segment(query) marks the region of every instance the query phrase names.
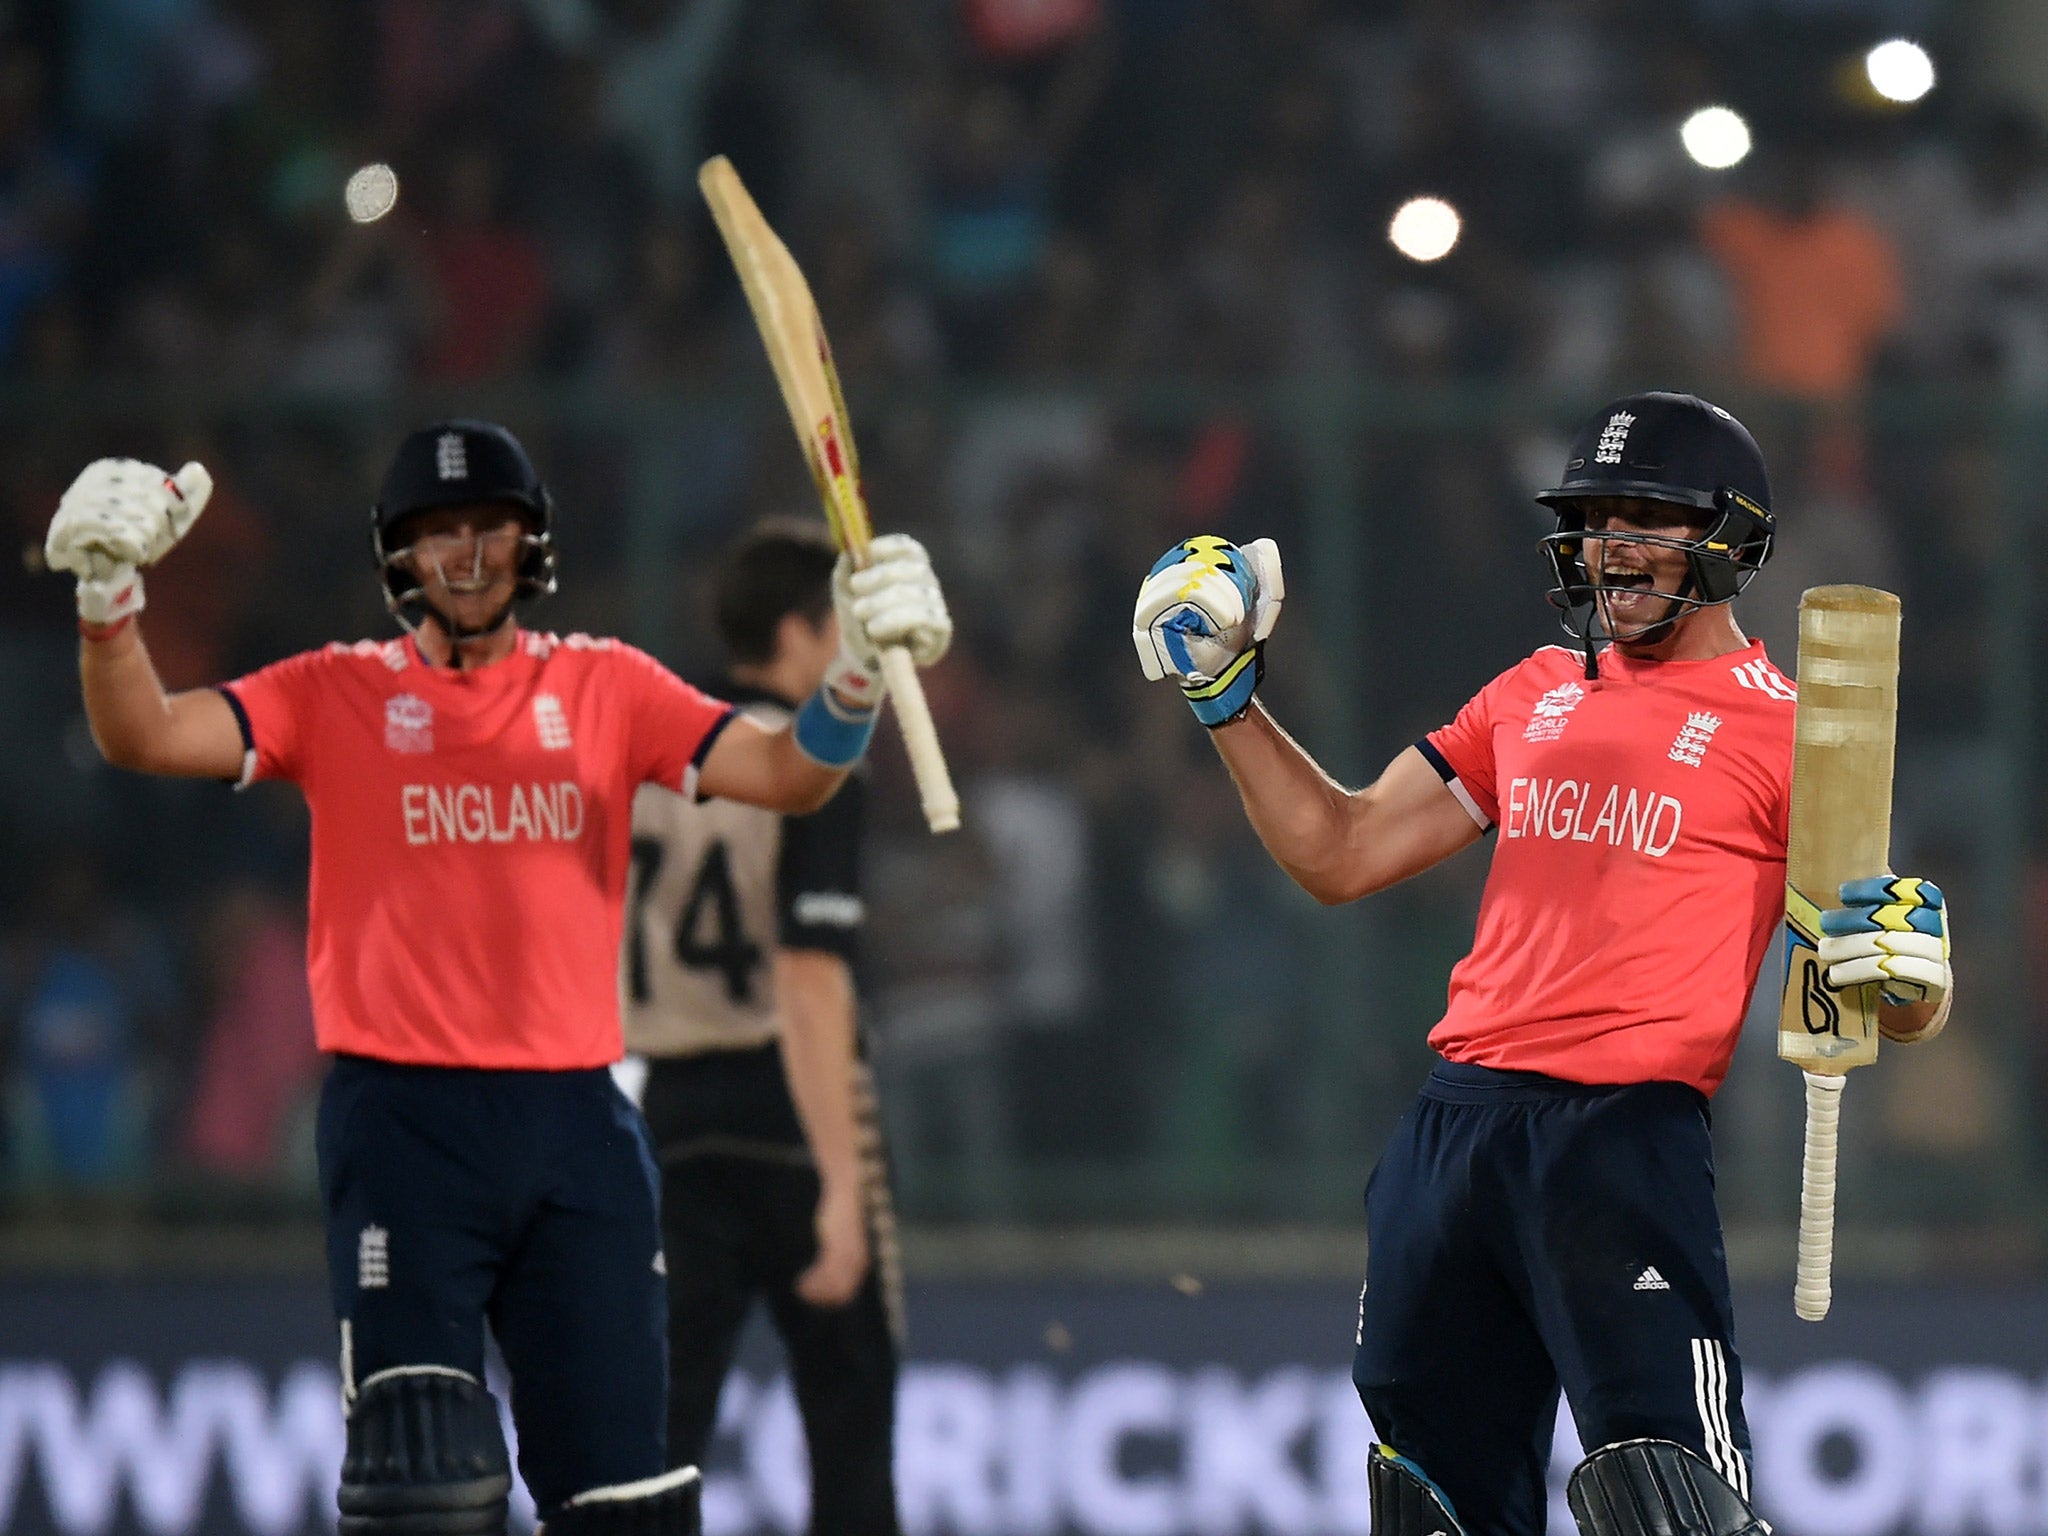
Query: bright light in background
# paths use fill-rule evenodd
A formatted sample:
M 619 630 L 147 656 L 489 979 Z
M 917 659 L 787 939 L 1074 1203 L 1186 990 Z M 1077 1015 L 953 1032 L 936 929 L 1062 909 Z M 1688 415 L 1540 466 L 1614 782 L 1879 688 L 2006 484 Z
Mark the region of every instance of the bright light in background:
M 1396 211 L 1389 225 L 1388 238 L 1398 252 L 1416 262 L 1432 262 L 1448 254 L 1456 246 L 1462 226 L 1459 214 L 1449 203 L 1434 197 L 1416 197 L 1407 201 Z
M 1920 100 L 1932 89 L 1935 78 L 1933 62 L 1927 52 L 1919 45 L 1908 40 L 1894 39 L 1873 47 L 1864 59 L 1865 70 L 1870 83 L 1880 96 L 1897 103 L 1910 103 Z
M 1702 167 L 1716 170 L 1730 168 L 1746 158 L 1752 147 L 1750 130 L 1741 116 L 1729 108 L 1716 106 L 1702 109 L 1691 115 L 1680 128 L 1680 136 L 1687 154 Z
M 361 224 L 371 223 L 387 215 L 396 204 L 398 193 L 398 180 L 390 165 L 379 162 L 364 165 L 350 175 L 344 189 L 345 206 L 350 219 Z

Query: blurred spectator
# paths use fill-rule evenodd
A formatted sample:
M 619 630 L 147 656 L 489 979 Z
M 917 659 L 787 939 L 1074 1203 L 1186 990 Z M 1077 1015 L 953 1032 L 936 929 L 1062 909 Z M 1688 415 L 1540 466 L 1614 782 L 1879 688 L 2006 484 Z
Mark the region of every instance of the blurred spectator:
M 215 1002 L 203 1027 L 198 1068 L 182 1134 L 184 1156 L 196 1167 L 208 1173 L 246 1181 L 265 1181 L 279 1174 L 284 1134 L 321 1075 L 322 1059 L 314 1043 L 312 1007 L 306 975 L 305 928 L 291 905 L 259 885 L 232 885 L 218 897 L 204 927 L 204 949 L 215 965 Z
M 161 102 L 165 61 L 173 55 L 172 43 L 180 32 L 202 21 L 206 0 L 71 0 L 69 108 L 72 118 L 101 140 L 117 139 L 143 128 Z
M 1268 167 L 1247 172 L 1219 198 L 1217 217 L 1190 250 L 1181 324 L 1185 362 L 1203 375 L 1242 378 L 1302 373 L 1335 374 L 1356 363 L 1340 259 L 1308 226 L 1299 180 Z
M 1898 256 L 1889 238 L 1864 215 L 1828 194 L 1818 153 L 1804 146 L 1790 146 L 1768 163 L 1753 195 L 1732 197 L 1709 208 L 1701 220 L 1701 238 L 1727 275 L 1733 289 L 1740 332 L 1740 365 L 1745 382 L 1757 388 L 1816 402 L 1840 402 L 1857 394 L 1867 384 L 1879 350 L 1900 319 L 1903 298 Z
M 1044 61 L 1029 82 L 988 74 L 969 75 L 956 83 L 931 161 L 927 206 L 927 265 L 953 365 L 970 373 L 987 369 L 1001 359 L 1010 331 L 1053 237 L 1058 170 L 1086 125 L 1108 77 L 1109 43 L 1100 27 L 1080 33 Z
M 302 298 L 281 370 L 281 382 L 301 388 L 352 391 L 388 391 L 401 385 L 411 374 L 412 359 L 439 313 L 439 298 L 432 275 L 412 234 L 389 219 L 371 224 L 348 224 L 337 231 Z
M 547 312 L 550 277 L 534 236 L 505 219 L 502 203 L 502 164 L 493 149 L 480 139 L 451 148 L 441 165 L 437 204 L 422 243 L 421 258 L 434 286 L 435 320 L 421 362 L 420 377 L 434 382 L 463 383 L 500 375 L 531 362 Z
M 933 32 L 911 7 L 864 0 L 814 0 L 790 6 L 756 46 L 777 60 L 761 104 L 774 120 L 786 221 L 793 237 L 813 249 L 823 249 L 818 233 L 828 226 L 857 225 L 879 260 L 896 269 L 922 256 L 926 163 L 943 126 L 944 79 Z
M 649 198 L 644 168 L 601 116 L 602 78 L 588 61 L 571 60 L 558 71 L 551 84 L 552 108 L 541 140 L 530 153 L 513 199 L 544 251 L 554 303 L 542 361 L 552 373 L 575 373 L 593 360 L 610 310 L 628 288 L 641 231 L 648 226 Z
M 694 200 L 696 168 L 704 157 L 702 131 L 710 94 L 746 8 L 740 0 L 524 0 L 540 30 L 563 52 L 592 60 L 604 75 L 604 119 L 635 149 L 657 201 L 672 211 Z
M 194 276 L 165 272 L 138 290 L 115 347 L 115 356 L 142 375 L 174 382 L 203 378 L 225 388 L 256 388 L 275 380 L 289 347 L 289 318 L 274 276 L 281 257 L 255 221 L 228 221 L 205 230 Z
M 167 948 L 153 926 L 114 903 L 90 855 L 73 855 L 48 870 L 40 892 L 41 917 L 23 959 L 14 1033 L 19 1074 L 17 1107 L 22 1126 L 17 1156 L 22 1171 L 74 1186 L 102 1187 L 138 1174 L 147 1154 L 147 1081 L 141 1071 L 176 1002 L 176 986 Z
M 89 185 L 83 158 L 59 144 L 46 124 L 43 62 L 23 47 L 0 45 L 0 368 L 13 359 L 24 314 L 61 282 L 80 222 Z
M 2015 108 L 1996 112 L 1961 139 L 1962 151 L 1917 156 L 1910 174 L 1899 177 L 1900 191 L 1893 224 L 1913 258 L 1915 282 L 1909 320 L 1925 366 L 1936 374 L 1982 379 L 2027 394 L 2048 386 L 2048 156 L 2039 124 Z
M 501 0 L 376 0 L 377 71 L 384 130 L 402 142 L 430 124 L 502 105 L 509 93 L 504 87 L 487 95 L 484 88 L 519 43 L 519 13 Z

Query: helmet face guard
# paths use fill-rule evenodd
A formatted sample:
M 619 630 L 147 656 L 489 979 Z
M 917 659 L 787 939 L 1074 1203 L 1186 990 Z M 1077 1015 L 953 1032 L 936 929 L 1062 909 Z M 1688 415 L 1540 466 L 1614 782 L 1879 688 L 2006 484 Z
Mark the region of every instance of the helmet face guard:
M 394 456 L 372 510 L 372 549 L 386 608 L 405 629 L 415 633 L 430 616 L 457 644 L 494 634 L 510 620 L 515 603 L 557 590 L 557 564 L 552 542 L 553 500 L 520 443 L 508 429 L 491 422 L 460 419 L 436 423 L 409 434 Z M 413 567 L 411 542 L 401 542 L 404 522 L 416 514 L 442 507 L 496 503 L 521 514 L 525 520 L 513 598 L 487 624 L 471 630 L 458 626 L 427 599 L 428 582 Z
M 415 545 L 409 543 L 385 550 L 380 530 L 373 529 L 373 548 L 379 563 L 382 592 L 387 611 L 409 632 L 414 634 L 429 617 L 457 644 L 473 641 L 497 632 L 510 620 L 516 603 L 530 597 L 552 594 L 557 586 L 554 552 L 547 534 L 524 530 L 519 534 L 520 554 L 513 597 L 484 624 L 466 629 L 433 605 L 427 594 L 432 580 L 421 573 Z M 481 576 L 485 541 L 477 538 L 471 576 Z M 435 564 L 434 573 L 446 582 L 449 572 Z
M 1563 484 L 1538 494 L 1536 500 L 1556 512 L 1557 528 L 1539 541 L 1556 577 L 1548 599 L 1562 611 L 1562 627 L 1590 649 L 1597 640 L 1657 641 L 1686 613 L 1730 602 L 1742 593 L 1770 555 L 1775 533 L 1767 476 L 1755 440 L 1730 413 L 1695 396 L 1655 392 L 1623 398 L 1595 414 L 1574 438 Z M 1676 593 L 1661 594 L 1670 606 L 1663 618 L 1617 633 L 1601 590 L 1588 573 L 1587 547 L 1609 541 L 1676 549 L 1686 556 L 1687 575 Z M 1587 503 L 1607 500 L 1645 500 L 1689 511 L 1704 528 L 1697 536 L 1626 530 L 1588 532 Z
M 1539 540 L 1556 579 L 1547 599 L 1564 612 L 1561 621 L 1568 632 L 1582 637 L 1583 626 L 1573 624 L 1571 610 L 1592 607 L 1602 629 L 1596 638 L 1610 640 L 1654 640 L 1687 611 L 1728 603 L 1741 594 L 1769 557 L 1774 534 L 1771 517 L 1732 489 L 1723 489 L 1717 508 L 1701 508 L 1692 502 L 1675 502 L 1671 497 L 1634 493 L 1638 498 L 1687 507 L 1712 515 L 1712 523 L 1697 537 L 1630 530 L 1589 532 L 1583 502 L 1557 501 L 1558 530 Z M 1591 578 L 1588 549 L 1608 541 L 1677 550 L 1686 556 L 1687 576 L 1676 593 L 1660 593 L 1672 607 L 1665 617 L 1626 633 L 1618 632 L 1608 617 L 1602 587 Z

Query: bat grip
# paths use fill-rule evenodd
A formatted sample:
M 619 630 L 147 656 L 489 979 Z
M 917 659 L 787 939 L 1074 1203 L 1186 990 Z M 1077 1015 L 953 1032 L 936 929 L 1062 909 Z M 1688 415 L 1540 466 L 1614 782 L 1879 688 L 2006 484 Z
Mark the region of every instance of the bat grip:
M 1840 1105 L 1845 1076 L 1803 1071 L 1806 1085 L 1806 1109 L 1794 1303 L 1797 1316 L 1814 1323 L 1826 1317 L 1830 1304 Z
M 956 830 L 959 825 L 959 804 L 916 668 L 907 650 L 899 645 L 880 650 L 881 664 L 918 789 L 927 825 L 934 834 Z

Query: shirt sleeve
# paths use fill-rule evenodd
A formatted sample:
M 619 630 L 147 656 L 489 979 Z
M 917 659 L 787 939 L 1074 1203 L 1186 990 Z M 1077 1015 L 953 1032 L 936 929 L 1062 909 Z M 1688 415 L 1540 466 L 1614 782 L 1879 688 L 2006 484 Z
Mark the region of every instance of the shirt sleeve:
M 826 805 L 810 815 L 785 818 L 777 874 L 778 939 L 784 948 L 827 951 L 851 962 L 866 915 L 859 885 L 859 848 L 864 812 L 865 786 L 861 774 L 852 775 Z
M 280 779 L 303 783 L 321 679 L 330 663 L 326 651 L 309 651 L 284 659 L 218 687 L 234 713 L 243 736 L 244 766 L 239 783 L 244 785 L 259 779 Z
M 1491 830 L 1498 815 L 1493 734 L 1501 696 L 1519 671 L 1519 666 L 1499 675 L 1468 702 L 1449 725 L 1429 733 L 1416 745 L 1481 830 Z
M 621 644 L 621 672 L 625 676 L 630 723 L 629 761 L 633 783 L 652 782 L 695 798 L 697 775 L 714 742 L 734 716 L 733 708 L 689 685 L 641 650 Z

